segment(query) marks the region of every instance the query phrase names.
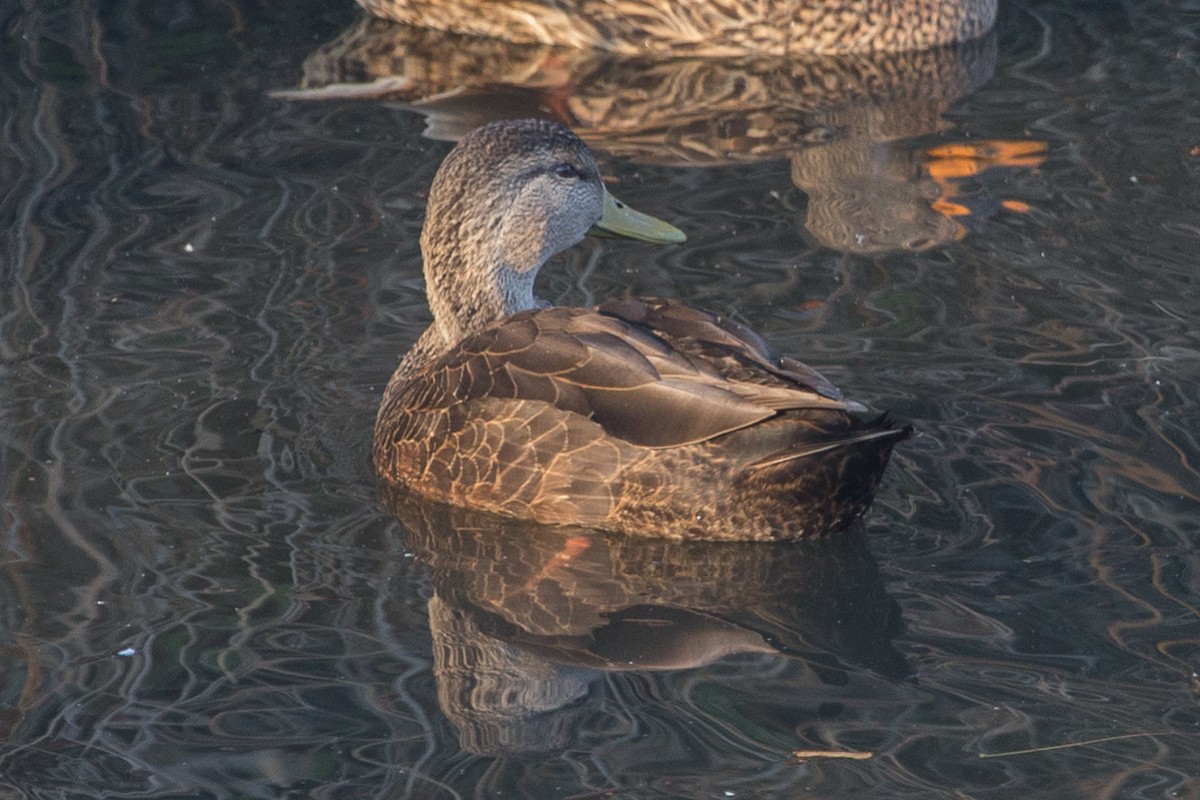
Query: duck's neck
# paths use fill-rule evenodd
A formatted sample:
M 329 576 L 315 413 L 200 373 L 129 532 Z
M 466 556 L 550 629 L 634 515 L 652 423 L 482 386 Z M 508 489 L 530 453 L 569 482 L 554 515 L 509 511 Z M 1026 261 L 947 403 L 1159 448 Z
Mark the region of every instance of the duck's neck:
M 513 314 L 542 306 L 532 292 L 539 268 L 558 249 L 547 244 L 546 220 L 533 213 L 515 211 L 502 192 L 478 192 L 466 195 L 449 191 L 435 180 L 421 240 L 427 298 L 435 321 L 401 364 L 408 372 L 419 370 L 464 339 Z
M 404 357 L 393 379 L 401 381 L 423 369 L 465 338 L 515 313 L 546 306 L 533 295 L 534 282 L 545 253 L 527 254 L 502 246 L 503 237 L 487 237 L 476 231 L 465 242 L 457 235 L 444 236 L 432 241 L 428 228 L 422 238 L 426 292 L 434 321 Z M 514 261 L 524 265 L 524 269 L 512 266 Z
M 500 320 L 518 312 L 539 307 L 532 291 L 537 269 L 518 273 L 501 260 L 495 259 L 484 263 L 474 262 L 468 272 L 426 267 L 426 285 L 429 303 L 435 320 L 434 324 L 442 335 L 446 348 Z

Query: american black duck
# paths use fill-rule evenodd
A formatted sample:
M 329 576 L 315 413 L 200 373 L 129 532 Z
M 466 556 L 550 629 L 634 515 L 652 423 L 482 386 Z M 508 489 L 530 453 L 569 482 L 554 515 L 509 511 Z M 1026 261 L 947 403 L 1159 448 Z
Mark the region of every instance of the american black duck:
M 729 540 L 776 540 L 818 535 L 842 528 L 866 511 L 896 442 L 910 435 L 882 416 L 867 422 L 854 415 L 864 410 L 809 367 L 776 353 L 755 333 L 734 321 L 675 303 L 618 298 L 593 309 L 550 307 L 532 294 L 537 271 L 549 257 L 579 242 L 592 228 L 647 241 L 682 242 L 683 234 L 668 224 L 629 209 L 607 193 L 587 145 L 561 124 L 538 120 L 494 122 L 467 135 L 446 158 L 433 181 L 421 241 L 427 292 L 434 320 L 398 366 L 384 393 L 375 428 L 373 456 L 381 478 L 437 500 L 548 524 L 570 524 L 651 536 Z

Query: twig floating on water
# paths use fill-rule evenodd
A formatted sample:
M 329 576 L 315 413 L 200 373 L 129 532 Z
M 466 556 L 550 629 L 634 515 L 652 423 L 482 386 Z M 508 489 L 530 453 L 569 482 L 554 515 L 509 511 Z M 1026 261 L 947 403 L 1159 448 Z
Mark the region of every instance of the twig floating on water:
M 1132 738 L 1168 735 L 1181 732 L 1175 731 L 1162 731 L 1158 732 L 1142 732 L 1104 737 L 1077 742 L 995 753 L 979 753 L 979 758 L 992 758 L 1031 754 L 1048 751 L 1086 746 L 1113 741 Z
M 797 760 L 801 760 L 813 758 L 835 758 L 859 760 L 864 760 L 872 758 L 874 753 L 865 751 L 842 751 L 820 750 L 798 750 L 792 752 L 792 759 Z

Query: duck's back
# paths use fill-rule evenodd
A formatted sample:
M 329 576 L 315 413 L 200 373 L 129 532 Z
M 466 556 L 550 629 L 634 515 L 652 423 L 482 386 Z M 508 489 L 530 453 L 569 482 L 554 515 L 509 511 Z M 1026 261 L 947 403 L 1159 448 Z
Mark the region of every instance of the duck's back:
M 411 25 L 517 42 L 564 46 L 636 55 L 657 53 L 681 56 L 838 54 L 918 50 L 976 38 L 990 29 L 996 16 L 997 0 L 723 0 L 676 2 L 645 0 L 511 0 L 447 3 L 440 0 L 357 0 L 370 13 Z
M 380 475 L 433 498 L 551 524 L 575 524 L 649 535 L 717 539 L 773 539 L 817 535 L 845 526 L 869 505 L 894 443 L 909 434 L 881 419 L 865 423 L 846 411 L 852 407 L 829 382 L 799 362 L 777 356 L 758 336 L 736 323 L 673 303 L 621 300 L 594 310 L 558 308 L 520 313 L 464 340 L 428 367 L 389 388 L 377 420 L 374 454 Z

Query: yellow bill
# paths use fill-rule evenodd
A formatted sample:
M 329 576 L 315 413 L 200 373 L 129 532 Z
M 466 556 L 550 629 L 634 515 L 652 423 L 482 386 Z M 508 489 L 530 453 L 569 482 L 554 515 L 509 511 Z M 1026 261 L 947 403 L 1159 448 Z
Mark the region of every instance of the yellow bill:
M 616 236 L 654 243 L 682 243 L 686 241 L 686 236 L 682 231 L 666 222 L 649 215 L 634 210 L 605 191 L 604 204 L 602 217 L 591 229 L 591 234 Z

